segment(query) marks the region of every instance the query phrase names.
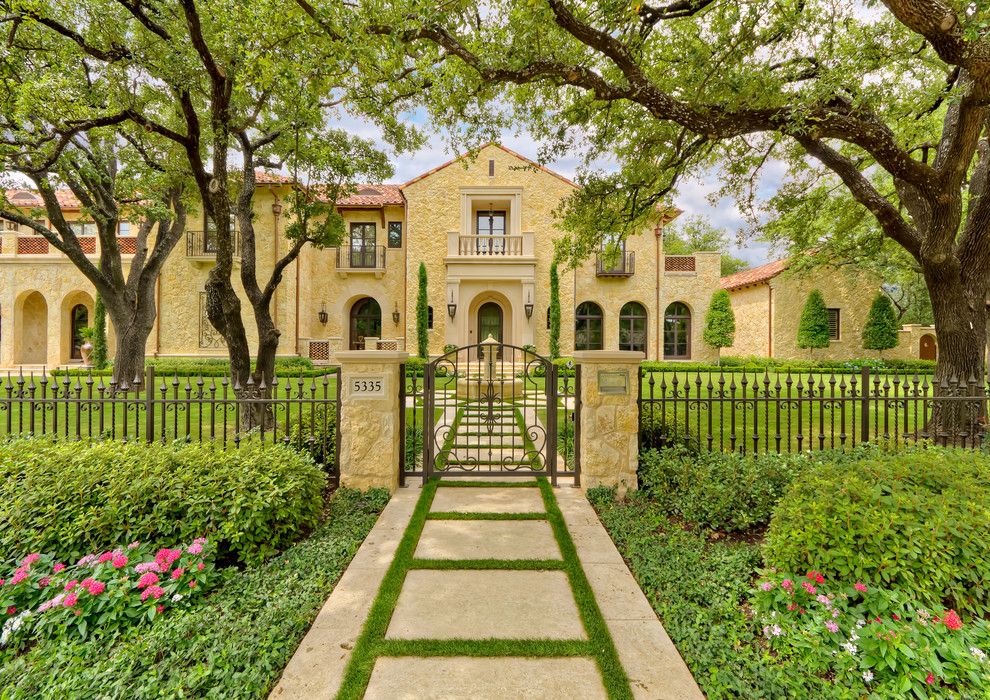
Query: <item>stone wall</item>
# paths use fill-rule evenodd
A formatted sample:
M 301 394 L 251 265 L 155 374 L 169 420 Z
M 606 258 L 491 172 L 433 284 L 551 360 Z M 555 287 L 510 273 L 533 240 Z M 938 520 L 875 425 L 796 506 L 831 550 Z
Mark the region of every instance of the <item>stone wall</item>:
M 769 357 L 771 350 L 770 334 L 771 328 L 770 310 L 772 289 L 769 284 L 761 283 L 729 291 L 732 308 L 735 315 L 736 329 L 733 346 L 723 350 L 724 355 L 741 356 Z
M 694 254 L 696 271 L 692 273 L 688 272 L 664 272 L 660 288 L 660 302 L 659 307 L 662 314 L 673 302 L 681 302 L 687 305 L 691 313 L 691 352 L 688 360 L 698 362 L 714 362 L 718 356 L 718 352 L 703 341 L 703 334 L 707 312 L 713 293 L 719 289 L 721 255 L 716 252 L 700 252 Z M 658 332 L 662 344 L 662 327 Z

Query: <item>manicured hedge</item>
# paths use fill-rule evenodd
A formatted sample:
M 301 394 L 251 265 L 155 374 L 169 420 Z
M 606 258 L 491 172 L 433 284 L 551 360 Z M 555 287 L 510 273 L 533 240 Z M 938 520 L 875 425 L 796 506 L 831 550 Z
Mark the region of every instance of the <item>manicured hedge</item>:
M 644 370 L 653 372 L 668 371 L 707 371 L 727 373 L 749 371 L 809 371 L 847 373 L 859 373 L 862 367 L 867 367 L 874 373 L 918 372 L 924 374 L 933 373 L 936 362 L 927 360 L 869 359 L 860 359 L 844 361 L 826 360 L 785 360 L 752 356 L 740 357 L 722 357 L 720 365 L 696 362 L 648 361 L 640 363 Z
M 327 520 L 311 536 L 265 563 L 233 574 L 214 593 L 186 609 L 169 610 L 150 625 L 129 628 L 116 638 L 96 637 L 85 641 L 45 640 L 15 658 L 0 656 L 0 693 L 5 699 L 62 698 L 264 698 L 269 693 L 341 575 L 388 500 L 388 493 L 379 489 L 363 494 L 342 488 L 333 495 Z
M 246 443 L 239 449 L 225 451 L 207 444 L 172 446 L 115 443 L 56 443 L 39 438 L 0 441 L 0 556 L 18 558 L 38 550 L 68 561 L 87 553 L 125 545 L 136 540 L 165 546 L 203 536 L 216 540 L 220 553 L 246 563 L 256 563 L 283 549 L 318 524 L 326 475 L 308 456 L 284 446 Z
M 829 578 L 874 582 L 907 592 L 933 607 L 944 601 L 957 610 L 980 614 L 990 612 L 990 478 L 990 457 L 978 451 L 930 448 L 888 453 L 877 451 L 858 460 L 823 464 L 803 471 L 778 504 L 769 529 L 765 555 L 768 565 L 787 572 L 814 569 Z
M 150 358 L 146 360 L 146 367 L 154 367 L 156 376 L 165 377 L 229 377 L 229 360 L 217 358 Z M 325 367 L 315 367 L 310 359 L 301 357 L 282 357 L 275 360 L 275 373 L 277 378 L 315 377 L 325 375 L 329 369 Z M 99 370 L 75 367 L 53 370 L 52 374 L 72 376 L 112 376 L 112 369 Z

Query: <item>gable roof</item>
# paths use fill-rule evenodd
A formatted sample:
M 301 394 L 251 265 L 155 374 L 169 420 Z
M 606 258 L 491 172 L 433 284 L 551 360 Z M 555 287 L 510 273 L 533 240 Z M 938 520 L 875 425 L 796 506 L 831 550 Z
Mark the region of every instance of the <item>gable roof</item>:
M 7 201 L 14 206 L 29 208 L 44 208 L 44 203 L 39 193 L 33 190 L 25 189 L 7 189 L 6 194 Z M 61 208 L 65 210 L 81 209 L 81 203 L 69 189 L 61 188 L 54 191 Z
M 477 149 L 478 153 L 489 147 L 499 148 L 506 153 L 536 168 L 541 171 L 551 175 L 576 188 L 580 187 L 576 183 L 562 175 L 498 143 L 490 142 L 483 145 Z M 400 187 L 404 189 L 410 185 L 432 175 L 469 156 L 471 152 L 466 152 L 437 166 L 421 174 L 402 184 Z
M 355 186 L 355 191 L 351 194 L 337 200 L 337 206 L 346 207 L 378 207 L 392 205 L 402 206 L 406 201 L 398 184 L 360 184 Z
M 785 270 L 789 263 L 789 258 L 776 261 L 754 268 L 738 272 L 720 279 L 721 289 L 732 290 L 751 285 L 766 282 L 775 277 Z

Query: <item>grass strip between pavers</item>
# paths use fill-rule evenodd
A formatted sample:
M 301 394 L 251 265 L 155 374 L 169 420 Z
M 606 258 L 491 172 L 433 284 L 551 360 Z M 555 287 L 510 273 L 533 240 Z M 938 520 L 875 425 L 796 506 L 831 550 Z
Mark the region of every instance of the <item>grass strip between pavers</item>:
M 479 488 L 535 488 L 539 486 L 534 477 L 527 473 L 520 475 L 520 478 L 532 479 L 532 481 L 514 482 L 492 481 L 458 481 L 446 480 L 438 482 L 440 487 Z
M 596 659 L 609 699 L 629 700 L 633 697 L 629 682 L 579 559 L 547 478 L 539 477 L 536 483 L 463 482 L 450 483 L 432 479 L 426 482 L 390 566 L 386 573 L 349 661 L 337 698 L 358 700 L 364 696 L 377 658 L 383 656 L 443 657 L 448 656 L 549 658 L 583 656 Z M 494 639 L 468 640 L 386 640 L 385 636 L 408 571 L 419 568 L 440 569 L 480 569 L 561 570 L 566 573 L 588 640 Z M 416 559 L 414 555 L 437 490 L 441 486 L 474 487 L 539 487 L 549 522 L 564 560 L 434 560 Z
M 494 513 L 474 512 L 470 513 L 460 512 L 430 512 L 427 517 L 430 520 L 497 520 L 501 521 L 510 520 L 547 520 L 547 514 L 535 512 L 507 513 Z

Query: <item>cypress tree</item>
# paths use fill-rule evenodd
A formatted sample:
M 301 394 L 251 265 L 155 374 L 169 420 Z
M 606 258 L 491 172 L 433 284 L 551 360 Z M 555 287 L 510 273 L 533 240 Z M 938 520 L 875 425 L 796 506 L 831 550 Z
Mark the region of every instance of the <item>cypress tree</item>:
M 706 343 L 718 351 L 718 361 L 719 365 L 721 349 L 733 345 L 736 326 L 734 314 L 731 304 L 730 296 L 726 290 L 718 290 L 712 296 L 706 315 L 703 338 Z
M 428 314 L 427 291 L 427 274 L 425 263 L 421 262 L 418 271 L 418 289 L 416 311 L 417 348 L 419 357 L 424 358 L 428 358 Z
M 99 370 L 105 369 L 108 365 L 108 351 L 106 319 L 106 310 L 101 296 L 97 293 L 94 306 L 94 318 L 93 329 L 94 327 L 93 348 L 91 358 L 93 366 Z
M 550 274 L 549 343 L 549 350 L 551 359 L 556 359 L 560 357 L 560 303 L 559 280 L 558 269 L 556 261 L 551 264 Z
M 895 311 L 891 302 L 887 295 L 881 292 L 874 300 L 868 315 L 863 331 L 863 349 L 879 350 L 882 358 L 882 351 L 896 347 L 898 342 L 898 324 Z
M 797 343 L 800 348 L 812 351 L 816 348 L 824 348 L 829 346 L 830 338 L 828 312 L 821 292 L 817 289 L 813 289 L 810 293 L 803 309 L 800 319 L 797 336 Z

